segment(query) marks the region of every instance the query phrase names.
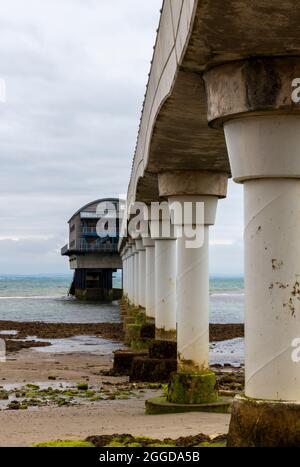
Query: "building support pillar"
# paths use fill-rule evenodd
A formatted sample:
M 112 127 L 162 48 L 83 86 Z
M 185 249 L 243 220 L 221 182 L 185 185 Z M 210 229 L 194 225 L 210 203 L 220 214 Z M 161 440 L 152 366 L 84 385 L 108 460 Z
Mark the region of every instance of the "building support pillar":
M 146 311 L 146 317 L 152 320 L 155 320 L 155 241 L 149 238 L 143 238 L 143 244 L 145 248 L 146 252 L 146 279 L 145 283 L 146 293 L 145 299 Z
M 127 279 L 128 295 L 129 303 L 132 303 L 132 247 L 129 243 L 128 250 L 128 279 Z
M 218 199 L 226 196 L 228 174 L 213 174 L 206 172 L 171 172 L 159 175 L 159 183 L 160 195 L 168 198 L 173 222 L 176 228 L 177 244 L 177 335 L 178 357 L 178 372 L 173 376 L 169 387 L 168 402 L 176 404 L 208 404 L 217 402 L 216 378 L 209 368 L 209 226 L 214 225 Z
M 176 242 L 172 239 L 160 239 L 155 241 L 155 298 L 156 320 L 156 340 L 176 341 Z
M 126 248 L 125 248 L 122 255 L 122 280 L 123 292 L 123 296 L 127 298 L 128 296 L 127 282 L 128 274 L 127 270 L 128 260 L 127 253 L 128 253 Z
M 136 307 L 140 306 L 139 305 L 139 279 L 140 281 L 139 272 L 139 255 L 137 245 L 137 241 L 135 241 L 134 248 L 134 298 L 133 302 Z
M 259 68 L 252 61 L 236 63 L 219 67 L 208 72 L 206 78 L 210 124 L 217 127 L 223 124 L 233 175 L 236 182 L 244 184 L 245 214 L 245 290 L 246 298 L 245 321 L 245 358 L 246 380 L 245 395 L 236 398 L 233 408 L 228 443 L 231 447 L 300 447 L 300 365 L 299 360 L 300 326 L 300 161 L 299 153 L 300 141 L 300 107 L 292 102 L 292 80 L 300 74 L 300 59 L 294 58 L 261 59 Z
M 146 308 L 146 251 L 143 244 L 143 240 L 139 238 L 136 242 L 138 253 L 138 264 L 139 270 L 138 293 L 138 305 L 143 308 Z
M 134 240 L 131 246 L 131 303 L 134 307 L 135 305 L 135 295 L 136 281 L 135 276 L 136 278 L 136 260 L 135 262 L 136 254 L 136 250 L 135 243 Z

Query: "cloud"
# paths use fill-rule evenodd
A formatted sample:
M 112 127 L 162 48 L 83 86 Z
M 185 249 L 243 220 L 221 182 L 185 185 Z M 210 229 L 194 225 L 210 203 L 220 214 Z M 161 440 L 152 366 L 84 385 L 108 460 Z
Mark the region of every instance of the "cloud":
M 7 89 L 7 103 L 0 106 L 0 273 L 25 273 L 65 271 L 68 267 L 67 260 L 59 256 L 59 248 L 67 242 L 67 221 L 79 207 L 95 199 L 126 193 L 137 134 L 141 110 L 159 17 L 161 0 L 142 2 L 138 0 L 50 0 L 11 0 L 0 4 L 0 78 L 5 78 Z M 241 237 L 241 192 L 236 188 L 231 188 L 231 199 L 220 202 L 217 225 L 212 232 L 212 243 L 223 251 Z
M 59 249 L 67 240 L 67 221 L 78 208 L 91 200 L 126 192 L 142 103 L 162 0 L 147 2 L 115 0 L 42 0 L 12 0 L 0 4 L 0 77 L 6 79 L 7 103 L 0 106 L 0 272 L 25 273 L 60 271 L 67 269 L 67 260 L 59 256 Z

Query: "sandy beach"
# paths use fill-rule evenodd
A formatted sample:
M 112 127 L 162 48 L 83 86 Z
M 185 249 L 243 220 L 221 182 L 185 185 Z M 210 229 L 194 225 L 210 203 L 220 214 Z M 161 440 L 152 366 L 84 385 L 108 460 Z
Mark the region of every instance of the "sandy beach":
M 1 363 L 0 393 L 5 393 L 1 401 L 0 422 L 5 429 L 0 430 L 0 446 L 24 446 L 56 439 L 84 439 L 91 436 L 108 435 L 129 433 L 135 436 L 143 436 L 161 439 L 168 437 L 194 436 L 200 433 L 215 436 L 228 433 L 230 415 L 197 413 L 149 416 L 145 414 L 145 399 L 163 395 L 162 387 L 148 384 L 131 384 L 127 377 L 112 377 L 107 375 L 112 366 L 113 358 L 112 351 L 105 355 L 96 355 L 91 352 L 52 353 L 49 344 L 42 348 L 21 348 L 28 336 L 34 335 L 37 339 L 30 343 L 35 346 L 39 339 L 70 338 L 75 335 L 93 334 L 101 337 L 110 338 L 108 342 L 121 344 L 122 331 L 119 324 L 91 325 L 65 325 L 41 323 L 26 323 L 0 322 L 0 332 L 19 331 L 17 336 L 4 335 L 9 349 L 6 363 Z M 219 379 L 222 389 L 230 389 L 240 385 L 242 376 L 240 370 L 235 370 L 233 378 L 228 367 L 223 375 L 219 373 Z M 211 327 L 211 333 L 216 341 L 228 336 L 237 337 L 241 334 L 241 326 L 217 326 Z M 84 387 L 85 391 L 78 391 L 79 386 Z M 26 407 L 21 406 L 25 397 Z
M 84 439 L 89 436 L 130 433 L 136 436 L 144 436 L 162 439 L 170 436 L 174 437 L 196 435 L 203 432 L 209 435 L 223 434 L 228 431 L 229 415 L 217 414 L 199 414 L 195 413 L 170 415 L 148 416 L 144 415 L 144 403 L 146 399 L 161 394 L 161 389 L 147 389 L 147 385 L 139 384 L 130 387 L 133 392 L 127 400 L 107 400 L 85 403 L 71 407 L 34 407 L 27 410 L 0 410 L 0 420 L 1 426 L 6 428 L 0 431 L 0 446 L 27 446 L 36 443 L 59 439 Z M 87 382 L 91 388 L 101 385 L 115 392 L 116 384 L 119 392 L 129 387 L 128 378 L 114 378 L 100 375 L 100 373 L 111 368 L 112 356 L 98 356 L 87 354 L 54 355 L 30 349 L 10 355 L 6 364 L 1 364 L 1 386 L 10 388 L 21 385 L 31 384 L 52 386 L 48 376 L 56 377 L 55 384 L 62 383 L 71 387 L 81 382 Z

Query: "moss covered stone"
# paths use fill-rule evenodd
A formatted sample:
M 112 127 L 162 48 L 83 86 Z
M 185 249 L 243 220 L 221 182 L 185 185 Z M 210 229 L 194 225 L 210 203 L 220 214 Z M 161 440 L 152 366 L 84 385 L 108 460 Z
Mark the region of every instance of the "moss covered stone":
M 146 314 L 143 312 L 139 311 L 135 316 L 135 324 L 143 325 L 146 324 L 147 318 L 146 319 Z
M 7 400 L 9 399 L 9 395 L 8 391 L 4 390 L 0 390 L 0 400 Z
M 94 448 L 95 446 L 91 443 L 86 441 L 78 440 L 58 440 L 56 441 L 50 441 L 42 443 L 40 443 L 32 445 L 32 447 L 43 448 L 76 448 L 74 447 L 83 448 Z
M 181 437 L 175 440 L 167 438 L 163 440 L 147 438 L 145 437 L 136 437 L 126 434 L 121 435 L 112 435 L 94 436 L 87 438 L 87 441 L 92 443 L 96 448 L 111 447 L 118 447 L 123 448 L 136 447 L 138 448 L 143 447 L 149 448 L 154 447 L 165 448 L 169 447 L 173 448 L 177 447 L 179 448 L 198 447 L 210 447 L 210 445 L 214 447 L 218 444 L 223 444 L 227 441 L 224 435 L 214 439 L 211 439 L 208 435 L 200 434 L 195 436 Z
M 216 402 L 218 398 L 217 382 L 215 374 L 211 372 L 206 372 L 204 373 L 196 373 L 192 374 L 186 373 L 177 373 L 172 375 L 167 398 L 168 402 L 176 404 L 204 404 Z
M 133 340 L 136 340 L 140 338 L 141 325 L 139 324 L 129 324 L 126 326 L 125 337 L 125 342 L 130 345 Z
M 148 350 L 150 345 L 151 345 L 152 340 L 144 338 L 146 339 L 139 338 L 141 339 L 135 339 L 131 341 L 131 349 L 137 351 Z
M 133 317 L 129 317 L 127 315 L 124 319 L 123 325 L 123 329 L 126 333 L 127 326 L 131 324 L 135 324 L 135 318 Z

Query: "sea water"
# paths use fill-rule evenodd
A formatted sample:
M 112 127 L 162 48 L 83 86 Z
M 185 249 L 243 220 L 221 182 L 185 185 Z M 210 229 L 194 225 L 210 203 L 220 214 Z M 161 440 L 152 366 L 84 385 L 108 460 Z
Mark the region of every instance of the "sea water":
M 120 322 L 119 308 L 117 303 L 108 304 L 80 302 L 68 296 L 68 292 L 72 278 L 70 274 L 64 275 L 52 275 L 18 276 L 4 275 L 0 276 L 0 321 L 19 321 L 32 322 L 36 321 L 58 323 L 101 323 L 110 322 L 115 323 Z M 219 278 L 215 277 L 210 280 L 210 323 L 244 323 L 244 283 L 242 278 Z M 243 361 L 244 347 L 243 339 L 236 339 L 228 342 L 211 344 L 211 363 L 226 363 L 239 364 Z M 70 349 L 75 350 L 78 343 L 78 351 L 97 351 L 96 347 L 92 350 L 93 344 L 97 345 L 91 336 L 83 337 L 70 340 Z M 121 283 L 120 274 L 116 273 L 113 286 L 118 287 Z M 58 342 L 59 348 L 67 349 L 66 343 Z M 82 340 L 87 339 L 86 346 Z

